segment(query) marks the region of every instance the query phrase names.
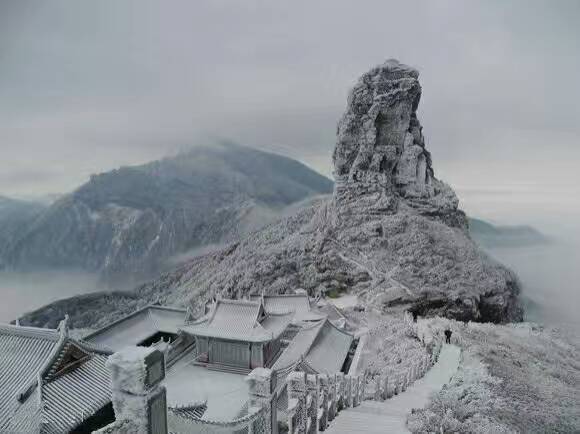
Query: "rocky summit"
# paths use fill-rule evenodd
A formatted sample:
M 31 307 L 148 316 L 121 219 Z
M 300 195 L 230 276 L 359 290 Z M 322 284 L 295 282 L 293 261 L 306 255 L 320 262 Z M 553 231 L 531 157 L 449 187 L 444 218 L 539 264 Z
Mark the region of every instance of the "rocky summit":
M 364 305 L 385 309 L 395 306 L 404 306 L 423 315 L 441 315 L 460 320 L 499 322 L 522 320 L 522 311 L 518 300 L 519 284 L 516 275 L 484 254 L 469 237 L 467 220 L 452 189 L 436 178 L 417 113 L 421 92 L 417 70 L 390 60 L 365 73 L 350 92 L 346 110 L 338 125 L 337 141 L 333 156 L 335 187 L 333 196 L 314 200 L 293 214 L 256 232 L 222 250 L 196 258 L 156 280 L 138 288 L 130 307 L 151 302 L 200 305 L 216 293 L 236 297 L 263 292 L 285 292 L 303 288 L 311 294 L 326 293 L 332 296 L 345 292 L 356 294 Z M 110 297 L 102 297 L 103 311 L 115 312 L 121 304 Z M 27 322 L 45 324 L 46 310 L 27 317 Z M 70 304 L 61 302 L 52 312 L 60 314 L 72 311 Z M 90 326 L 87 317 L 74 326 Z
M 370 215 L 377 214 L 382 216 L 395 214 L 400 211 L 416 211 L 422 215 L 437 218 L 452 226 L 463 228 L 467 227 L 465 216 L 458 208 L 458 199 L 451 188 L 435 178 L 430 154 L 426 149 L 421 125 L 416 114 L 421 94 L 418 71 L 391 59 L 363 75 L 349 95 L 347 109 L 339 123 L 337 142 L 333 156 L 336 189 L 334 199 L 338 214 L 349 217 L 354 214 Z

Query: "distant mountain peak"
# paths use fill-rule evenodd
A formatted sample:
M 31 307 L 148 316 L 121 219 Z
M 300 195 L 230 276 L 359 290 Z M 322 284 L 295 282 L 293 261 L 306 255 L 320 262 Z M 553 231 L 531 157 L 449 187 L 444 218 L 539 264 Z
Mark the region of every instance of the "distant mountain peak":
M 278 210 L 309 197 L 332 192 L 332 181 L 313 171 L 297 161 L 278 155 L 231 143 L 224 143 L 216 145 L 198 146 L 175 156 L 137 166 L 129 166 L 94 175 L 89 181 L 51 205 L 31 224 L 21 228 L 3 257 L 8 267 L 18 269 L 53 268 L 77 268 L 101 274 L 106 281 L 123 280 L 127 277 L 151 276 L 171 257 L 205 245 L 233 241 L 246 233 L 247 228 L 259 228 L 260 222 L 248 220 L 276 213 L 248 212 L 253 207 L 264 209 Z

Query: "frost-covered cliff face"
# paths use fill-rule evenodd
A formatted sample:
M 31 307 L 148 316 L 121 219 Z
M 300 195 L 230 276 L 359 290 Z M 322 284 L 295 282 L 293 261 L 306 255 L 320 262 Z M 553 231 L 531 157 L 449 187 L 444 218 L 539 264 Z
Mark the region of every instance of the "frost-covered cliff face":
M 311 196 L 332 191 L 332 182 L 296 161 L 280 156 L 232 144 L 225 144 L 195 148 L 174 158 L 170 158 L 135 167 L 126 167 L 92 177 L 90 181 L 55 203 L 41 214 L 33 223 L 19 229 L 10 248 L 3 255 L 7 267 L 22 270 L 45 268 L 77 268 L 98 273 L 107 281 L 114 282 L 131 277 L 153 277 L 168 258 L 194 248 L 211 244 L 231 242 L 266 221 L 281 208 Z
M 365 219 L 368 215 L 378 214 L 383 216 L 400 212 L 422 215 L 440 220 L 452 226 L 465 229 L 467 225 L 464 214 L 458 210 L 458 199 L 451 188 L 435 178 L 430 154 L 426 149 L 422 128 L 416 113 L 421 95 L 418 71 L 391 59 L 363 75 L 350 93 L 346 110 L 338 125 L 337 142 L 333 155 L 334 171 L 336 185 L 335 196 L 335 205 L 338 216 L 348 219 L 359 214 Z
M 522 314 L 518 301 L 519 285 L 515 275 L 486 256 L 469 237 L 465 215 L 458 208 L 458 200 L 451 188 L 435 178 L 431 160 L 416 113 L 421 91 L 416 70 L 391 60 L 363 75 L 350 94 L 346 111 L 339 124 L 337 142 L 333 157 L 336 182 L 333 196 L 314 200 L 294 214 L 262 229 L 220 251 L 197 258 L 152 282 L 137 288 L 134 299 L 123 298 L 128 310 L 150 302 L 199 305 L 216 293 L 237 297 L 259 292 L 274 293 L 303 288 L 312 293 L 349 291 L 358 295 L 363 302 L 376 307 L 404 304 L 424 315 L 438 314 L 457 319 L 498 322 L 520 320 Z M 39 325 L 46 324 L 47 317 L 45 309 L 25 319 Z M 115 311 L 116 300 L 103 298 L 103 311 Z M 53 308 L 53 312 L 64 313 L 72 305 L 62 302 Z M 75 327 L 90 326 L 89 319 L 85 316 Z

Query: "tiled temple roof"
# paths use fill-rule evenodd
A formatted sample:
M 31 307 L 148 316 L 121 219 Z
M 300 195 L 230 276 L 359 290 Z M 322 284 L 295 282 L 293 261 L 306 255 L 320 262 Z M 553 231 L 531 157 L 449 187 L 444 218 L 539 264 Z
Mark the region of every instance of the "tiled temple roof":
M 160 332 L 177 334 L 178 330 L 184 323 L 187 310 L 175 308 L 158 306 L 151 305 L 130 314 L 88 335 L 84 339 L 87 341 L 104 347 L 116 351 L 127 346 L 137 345 L 152 336 Z
M 349 351 L 351 344 L 354 339 L 352 335 L 336 327 L 328 320 L 321 320 L 321 321 L 305 327 L 300 330 L 293 339 L 273 366 L 273 369 L 280 370 L 297 362 L 302 359 L 316 372 L 321 373 L 335 373 L 340 371 Z
M 187 333 L 194 335 L 253 342 L 265 342 L 279 337 L 292 320 L 293 316 L 291 312 L 272 314 L 266 314 L 261 301 L 231 300 L 219 299 L 212 307 L 209 313 L 200 319 L 181 328 Z
M 331 322 L 327 320 L 321 329 L 309 351 L 304 358 L 307 363 L 319 373 L 323 373 L 332 374 L 340 371 L 348 354 L 349 350 L 354 338 L 352 335 L 338 328 Z
M 275 363 L 272 368 L 276 370 L 280 370 L 292 365 L 302 358 L 309 350 L 321 329 L 324 325 L 324 321 L 320 321 L 307 326 L 306 326 L 300 330 L 292 340 L 288 346 L 283 352 Z
M 83 422 L 86 416 L 94 414 L 111 400 L 110 377 L 109 372 L 105 365 L 107 356 L 98 353 L 74 370 L 51 381 L 43 384 L 42 391 L 42 399 L 45 404 L 43 411 L 44 432 L 57 434 L 68 431 Z
M 296 322 L 307 321 L 315 321 L 323 319 L 325 316 L 324 314 L 311 307 L 309 296 L 306 294 L 281 294 L 279 295 L 255 295 L 251 296 L 251 300 L 256 301 L 263 300 L 265 310 L 269 313 L 276 313 L 292 311 L 295 313 L 294 320 Z
M 23 432 L 30 433 L 42 431 L 44 433 L 68 432 L 96 411 L 110 402 L 110 381 L 108 372 L 104 367 L 104 363 L 109 353 L 85 342 L 72 339 L 68 336 L 67 323 L 63 320 L 58 330 L 54 330 L 7 325 L 0 325 L 0 432 Z

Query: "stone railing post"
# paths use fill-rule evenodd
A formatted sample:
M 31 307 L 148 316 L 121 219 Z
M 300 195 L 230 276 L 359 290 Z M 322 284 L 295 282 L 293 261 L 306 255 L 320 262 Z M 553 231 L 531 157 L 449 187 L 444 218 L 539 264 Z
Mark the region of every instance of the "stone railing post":
M 383 398 L 382 382 L 382 378 L 378 375 L 375 379 L 375 387 L 374 400 L 379 401 L 385 400 Z
M 346 375 L 348 376 L 345 376 L 345 408 L 349 408 L 353 406 L 353 392 L 352 394 L 353 387 L 353 383 L 352 378 L 350 375 Z
M 354 376 L 356 377 L 352 377 L 352 406 L 355 407 L 359 405 L 359 380 L 358 376 Z
M 126 421 L 133 424 L 133 434 L 147 434 L 152 432 L 162 434 L 167 434 L 167 422 L 166 389 L 159 384 L 165 377 L 165 365 L 164 354 L 156 349 L 143 347 L 132 347 L 115 353 L 108 358 L 106 364 L 111 372 L 112 392 L 112 402 L 117 424 Z
M 386 400 L 386 399 L 390 398 L 389 383 L 389 379 L 390 375 L 388 373 L 384 378 L 384 384 L 382 392 L 383 393 L 382 398 L 382 400 Z
M 303 372 L 290 372 L 288 380 L 289 413 L 293 413 L 293 417 L 289 415 L 288 425 L 290 434 L 306 434 L 307 413 L 306 402 L 307 391 L 306 386 L 306 374 Z M 293 409 L 290 411 L 290 406 Z
M 366 401 L 366 372 L 360 375 L 359 394 L 360 394 L 359 399 L 359 403 L 362 403 L 365 399 Z
M 345 377 L 343 373 L 337 373 L 336 379 L 337 379 L 337 407 L 336 414 L 341 410 L 346 407 L 346 382 Z
M 277 407 L 274 393 L 276 388 L 276 378 L 270 369 L 264 368 L 256 368 L 246 377 L 249 387 L 250 408 L 260 408 L 265 407 L 264 417 L 265 421 L 263 434 L 278 434 L 277 411 Z
M 308 395 L 309 395 L 310 404 L 308 407 L 308 417 L 310 421 L 308 425 L 309 427 L 308 434 L 314 434 L 319 433 L 318 412 L 320 405 L 320 384 L 319 380 L 318 375 L 307 375 L 306 379 Z
M 321 389 L 320 396 L 321 400 L 320 405 L 322 412 L 319 425 L 319 430 L 323 431 L 327 428 L 328 424 L 330 409 L 331 405 L 330 396 L 330 381 L 329 376 L 323 374 L 319 374 L 320 388 Z
M 336 415 L 337 411 L 337 385 L 338 383 L 336 374 L 329 376 L 329 398 L 328 396 L 329 401 L 328 420 L 330 421 L 334 419 Z

